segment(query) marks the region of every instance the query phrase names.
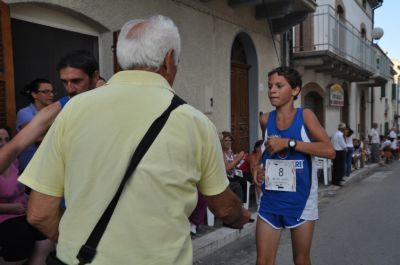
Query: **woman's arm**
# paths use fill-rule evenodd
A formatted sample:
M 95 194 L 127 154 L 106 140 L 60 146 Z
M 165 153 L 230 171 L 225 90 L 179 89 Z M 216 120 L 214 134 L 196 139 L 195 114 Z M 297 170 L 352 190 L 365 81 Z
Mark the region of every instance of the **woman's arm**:
M 16 159 L 18 155 L 30 145 L 35 143 L 49 128 L 53 122 L 60 111 L 61 110 L 61 106 L 59 102 L 55 102 L 39 111 L 35 117 L 8 143 L 0 149 L 0 173 L 7 169 L 10 164 Z
M 234 160 L 232 162 L 228 162 L 224 154 L 224 159 L 226 170 L 229 171 L 233 170 L 238 163 L 243 159 L 245 153 L 243 152 L 245 151 L 241 151 L 239 154 L 235 155 Z
M 19 203 L 0 203 L 0 214 L 22 214 L 26 212 L 26 210 L 23 204 Z

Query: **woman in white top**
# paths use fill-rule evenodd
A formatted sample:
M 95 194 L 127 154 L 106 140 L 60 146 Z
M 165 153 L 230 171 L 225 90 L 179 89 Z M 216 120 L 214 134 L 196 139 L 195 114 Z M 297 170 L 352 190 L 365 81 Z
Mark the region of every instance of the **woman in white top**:
M 346 154 L 345 171 L 345 176 L 348 177 L 350 176 L 352 168 L 352 159 L 354 151 L 353 140 L 353 130 L 347 126 L 346 125 L 345 135 L 345 139 L 347 150 Z

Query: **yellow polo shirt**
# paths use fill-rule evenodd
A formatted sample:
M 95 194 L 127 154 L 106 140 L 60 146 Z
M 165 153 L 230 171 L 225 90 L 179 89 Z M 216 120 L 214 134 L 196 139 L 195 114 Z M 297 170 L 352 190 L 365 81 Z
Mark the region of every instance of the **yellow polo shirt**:
M 173 92 L 165 79 L 157 74 L 144 71 L 122 71 L 113 76 L 106 86 L 77 96 L 71 99 L 59 115 L 43 141 L 35 155 L 19 180 L 32 189 L 48 195 L 65 197 L 67 208 L 59 225 L 59 240 L 57 248 L 58 257 L 67 264 L 75 264 L 80 246 L 84 243 L 106 207 L 114 195 L 126 169 L 130 158 L 137 145 L 151 124 L 168 106 L 173 96 Z M 204 195 L 215 195 L 221 193 L 228 185 L 220 144 L 215 127 L 207 117 L 190 105 L 186 104 L 177 108 L 171 115 L 165 126 L 140 163 L 124 190 L 108 226 L 98 247 L 96 256 L 92 264 L 138 264 L 187 265 L 192 264 L 192 246 L 189 231 L 188 217 L 195 207 L 197 199 L 196 185 Z

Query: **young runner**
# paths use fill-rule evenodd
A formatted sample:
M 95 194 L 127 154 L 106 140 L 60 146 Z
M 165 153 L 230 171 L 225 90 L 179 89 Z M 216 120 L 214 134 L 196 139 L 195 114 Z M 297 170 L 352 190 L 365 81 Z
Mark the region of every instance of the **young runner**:
M 274 264 L 282 230 L 288 227 L 291 231 L 294 264 L 299 265 L 310 265 L 310 251 L 315 222 L 318 218 L 317 197 L 317 172 L 314 156 L 334 158 L 335 152 L 327 134 L 311 110 L 294 107 L 294 101 L 299 95 L 302 84 L 301 76 L 295 69 L 288 67 L 279 67 L 268 73 L 268 84 L 269 90 L 268 94 L 271 104 L 277 109 L 269 113 L 266 113 L 260 117 L 260 123 L 265 139 L 262 159 L 265 170 L 265 177 L 262 183 L 262 194 L 260 199 L 259 214 L 256 231 L 257 253 L 257 265 Z M 257 185 L 261 184 L 259 179 L 254 179 Z

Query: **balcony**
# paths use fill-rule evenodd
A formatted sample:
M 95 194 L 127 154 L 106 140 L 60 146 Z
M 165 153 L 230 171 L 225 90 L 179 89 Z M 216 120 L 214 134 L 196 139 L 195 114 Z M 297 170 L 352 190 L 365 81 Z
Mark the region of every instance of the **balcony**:
M 374 67 L 375 71 L 373 76 L 371 77 L 375 82 L 378 85 L 385 83 L 386 83 L 386 81 L 392 78 L 395 73 L 392 67 L 392 63 L 390 59 L 387 57 L 386 53 L 383 52 L 378 45 L 373 45 L 373 47 L 375 51 L 375 62 Z
M 301 23 L 307 16 L 310 13 L 314 12 L 317 5 L 315 0 L 228 0 L 229 6 L 233 8 L 239 8 L 243 6 L 250 6 L 254 7 L 255 15 L 256 19 L 267 19 L 271 26 L 272 34 L 278 34 L 284 32 L 288 30 L 297 24 Z
M 334 8 L 328 5 L 317 6 L 316 12 L 308 17 L 303 23 L 295 28 L 294 34 L 293 57 L 294 64 L 303 66 L 325 74 L 329 74 L 335 77 L 346 79 L 352 82 L 369 81 L 372 77 L 376 82 L 380 83 L 388 79 L 390 75 L 390 61 L 387 57 L 376 45 L 362 36 L 361 32 L 347 21 L 339 19 Z

